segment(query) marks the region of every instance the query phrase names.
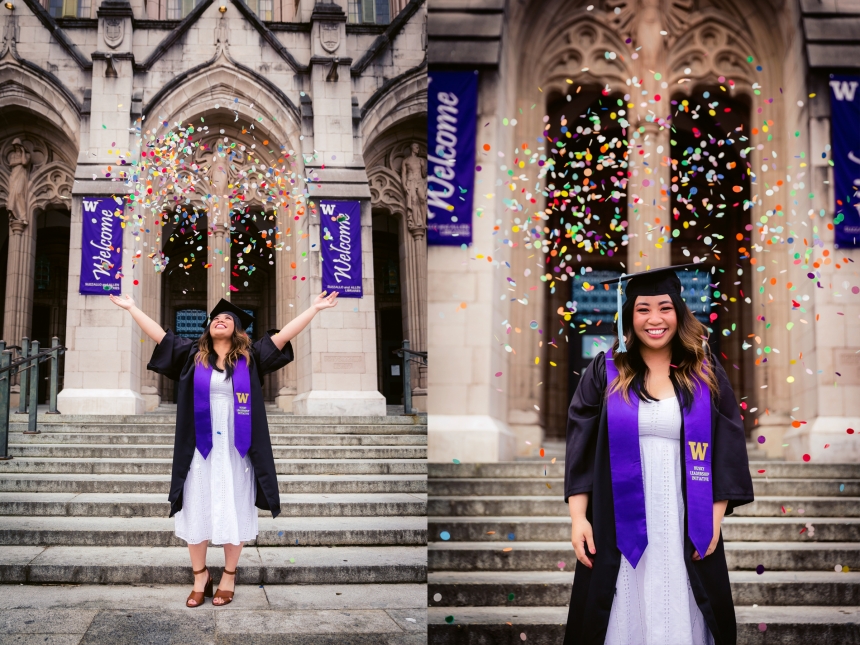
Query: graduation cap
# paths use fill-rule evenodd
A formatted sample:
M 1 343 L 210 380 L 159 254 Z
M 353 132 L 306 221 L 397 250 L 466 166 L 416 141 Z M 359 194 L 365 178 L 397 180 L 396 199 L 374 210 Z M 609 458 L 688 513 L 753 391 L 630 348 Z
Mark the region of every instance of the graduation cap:
M 633 303 L 638 296 L 681 295 L 681 283 L 676 272 L 689 269 L 693 267 L 706 268 L 700 264 L 693 263 L 682 265 L 659 268 L 628 275 L 622 274 L 620 277 L 604 281 L 598 284 L 617 284 L 617 324 L 619 345 L 618 352 L 627 352 L 622 327 L 622 284 L 627 281 L 626 296 Z
M 237 328 L 244 331 L 255 321 L 254 317 L 230 302 L 222 298 L 211 311 L 204 327 L 205 330 L 214 318 L 220 314 L 227 314 L 232 317 Z

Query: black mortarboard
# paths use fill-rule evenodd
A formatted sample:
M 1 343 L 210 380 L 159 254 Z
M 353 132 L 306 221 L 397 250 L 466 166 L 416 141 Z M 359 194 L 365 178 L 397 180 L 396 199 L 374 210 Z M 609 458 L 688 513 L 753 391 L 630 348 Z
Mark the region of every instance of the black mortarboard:
M 231 316 L 239 329 L 244 330 L 248 328 L 254 321 L 254 317 L 249 314 L 245 311 L 228 301 L 222 298 L 213 309 L 210 313 L 205 325 L 205 329 L 218 314 L 227 314 Z
M 617 284 L 617 304 L 618 312 L 617 322 L 619 345 L 618 352 L 626 352 L 626 347 L 623 335 L 622 322 L 622 282 L 627 282 L 625 290 L 628 300 L 634 301 L 638 296 L 681 295 L 681 283 L 676 272 L 696 267 L 706 269 L 701 265 L 693 263 L 689 264 L 653 269 L 630 275 L 623 275 L 617 278 L 604 281 L 598 284 Z

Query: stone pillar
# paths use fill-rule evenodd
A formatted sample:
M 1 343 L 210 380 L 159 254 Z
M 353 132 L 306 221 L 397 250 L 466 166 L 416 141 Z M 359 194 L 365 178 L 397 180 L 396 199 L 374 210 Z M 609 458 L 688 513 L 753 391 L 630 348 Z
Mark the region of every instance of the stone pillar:
M 230 300 L 230 282 L 231 274 L 229 217 L 222 215 L 213 221 L 210 214 L 210 228 L 208 232 L 209 250 L 208 258 L 211 265 L 207 272 L 207 311 L 211 311 L 221 299 Z
M 133 79 L 132 32 L 132 12 L 127 0 L 104 0 L 98 10 L 99 21 L 97 51 L 93 52 L 91 121 L 100 126 L 90 129 L 88 139 L 80 143 L 87 154 L 79 157 L 72 194 L 66 344 L 69 349 L 65 359 L 65 388 L 59 393 L 58 406 L 64 414 L 139 414 L 145 411 L 145 401 L 141 395 L 142 333 L 127 312 L 113 305 L 106 296 L 83 295 L 79 294 L 82 228 L 82 196 L 122 196 L 129 192 L 123 181 L 118 181 L 116 156 L 108 153 L 122 142 L 122 147 L 136 148 L 135 134 L 130 132 Z M 143 286 L 133 284 L 132 259 L 136 248 L 132 214 L 126 210 L 122 261 L 124 272 L 121 282 L 122 293 L 130 295 L 137 302 L 144 302 Z M 114 168 L 109 179 L 105 174 L 109 165 Z
M 668 205 L 668 197 L 663 204 L 659 175 L 662 171 L 668 180 L 669 169 L 661 165 L 665 157 L 670 156 L 670 142 L 669 131 L 662 120 L 655 121 L 653 114 L 659 115 L 668 110 L 668 88 L 663 90 L 664 81 L 655 75 L 667 70 L 666 51 L 663 39 L 659 0 L 642 0 L 640 17 L 636 27 L 635 39 L 641 48 L 637 70 L 642 88 L 633 88 L 628 108 L 632 110 L 630 122 L 638 128 L 631 134 L 632 126 L 628 128 L 629 151 L 628 156 L 630 176 L 628 188 L 628 254 L 626 274 L 670 265 L 671 259 L 669 241 L 671 237 L 671 210 Z
M 289 237 L 283 237 L 283 247 L 275 259 L 276 287 L 276 304 L 277 326 L 281 328 L 294 318 L 297 312 L 296 291 L 296 285 L 298 272 L 290 267 L 296 260 L 295 247 L 299 236 L 292 230 L 289 210 L 286 216 L 280 220 L 287 223 L 279 226 L 282 236 L 287 228 L 291 229 Z M 297 381 L 296 362 L 294 361 L 275 373 L 278 385 L 278 394 L 275 400 L 277 406 L 287 412 L 293 412 L 293 402 L 297 393 Z
M 636 132 L 637 137 L 631 138 L 628 170 L 632 173 L 628 187 L 628 252 L 625 273 L 633 273 L 671 265 L 670 239 L 672 215 L 669 198 L 661 194 L 662 186 L 668 183 L 669 169 L 663 165 L 665 158 L 670 156 L 670 130 L 653 121 L 643 121 L 644 133 Z M 639 161 L 644 155 L 638 155 L 639 145 L 648 156 L 646 161 Z
M 173 326 L 163 320 L 161 316 L 161 297 L 162 273 L 156 270 L 152 260 L 147 257 L 157 246 L 157 239 L 162 231 L 158 214 L 148 214 L 147 219 L 135 221 L 135 230 L 139 231 L 142 246 L 141 255 L 133 271 L 141 286 L 141 299 L 139 305 L 140 309 L 165 328 Z M 159 383 L 160 376 L 154 372 L 147 370 L 146 366 L 156 346 L 155 342 L 147 336 L 142 334 L 140 370 L 141 376 L 141 394 L 144 398 L 146 411 L 154 411 L 161 402 Z M 140 210 L 135 208 L 133 217 L 139 215 Z M 132 209 L 129 204 L 126 209 Z
M 386 401 L 377 388 L 377 368 L 372 243 L 372 222 L 368 179 L 362 158 L 354 156 L 351 84 L 345 29 L 346 14 L 338 4 L 317 3 L 312 14 L 312 46 L 310 86 L 314 149 L 325 150 L 326 157 L 306 166 L 307 174 L 314 177 L 304 218 L 296 225 L 304 227 L 307 234 L 296 239 L 297 255 L 309 261 L 300 263 L 298 273 L 307 279 L 297 281 L 295 309 L 301 311 L 309 307 L 321 290 L 320 246 L 321 235 L 319 199 L 359 200 L 361 204 L 361 224 L 363 299 L 341 299 L 338 308 L 320 314 L 293 342 L 298 372 L 297 394 L 293 402 L 293 413 L 301 415 L 386 415 Z
M 481 146 L 486 143 L 494 150 L 510 150 L 513 144 L 514 129 L 502 126 L 500 115 L 508 113 L 506 106 L 515 104 L 504 92 L 498 70 L 480 72 L 477 122 L 481 124 L 479 137 L 476 143 L 476 158 L 483 169 L 476 176 L 474 211 L 481 207 L 486 215 L 472 218 L 474 244 L 466 250 L 456 246 L 433 246 L 428 249 L 428 350 L 430 355 L 428 411 L 428 460 L 450 463 L 453 458 L 465 462 L 511 461 L 515 456 L 517 439 L 508 424 L 509 357 L 513 351 L 531 351 L 527 344 L 511 340 L 501 322 L 508 320 L 511 312 L 510 293 L 499 277 L 499 265 L 508 258 L 508 246 L 495 242 L 496 213 L 503 213 L 507 207 L 495 182 L 505 183 L 509 178 L 491 156 L 485 163 Z M 435 149 L 431 140 L 429 150 Z
M 30 336 L 32 318 L 36 240 L 34 226 L 24 219 L 12 219 L 10 223 L 10 232 L 8 242 L 8 254 L 6 276 L 6 288 L 3 333 L 3 338 L 8 345 L 18 345 L 24 336 Z
M 410 349 L 417 351 L 427 351 L 427 249 L 425 229 L 417 228 L 410 229 L 408 222 L 403 218 L 404 224 L 401 228 L 404 255 L 402 259 L 404 291 L 403 298 L 405 316 L 404 335 L 410 342 Z M 413 407 L 420 411 L 427 411 L 427 367 L 413 362 L 411 370 L 412 378 Z

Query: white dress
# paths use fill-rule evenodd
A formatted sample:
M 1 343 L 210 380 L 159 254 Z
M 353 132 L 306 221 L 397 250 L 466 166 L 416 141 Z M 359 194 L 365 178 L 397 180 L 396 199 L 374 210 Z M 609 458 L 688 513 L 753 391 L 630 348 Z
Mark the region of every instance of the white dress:
M 249 454 L 242 458 L 234 445 L 233 379 L 228 379 L 224 371 L 212 369 L 210 397 L 213 448 L 205 460 L 199 451 L 195 450 L 183 491 L 183 508 L 175 514 L 175 535 L 191 544 L 210 541 L 214 544 L 237 544 L 256 539 L 258 532 L 258 518 L 255 503 L 255 477 Z
M 680 434 L 682 420 L 677 398 L 652 402 L 639 401 L 639 442 L 644 484 L 648 545 L 635 570 L 622 554 L 605 645 L 711 645 L 712 638 L 692 592 L 683 556 L 685 511 L 682 489 L 680 458 Z

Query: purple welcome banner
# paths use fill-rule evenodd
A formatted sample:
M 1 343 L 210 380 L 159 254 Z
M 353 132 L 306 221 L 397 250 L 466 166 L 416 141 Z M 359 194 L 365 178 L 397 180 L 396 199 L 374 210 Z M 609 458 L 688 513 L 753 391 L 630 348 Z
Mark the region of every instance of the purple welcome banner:
M 860 76 L 830 75 L 831 103 L 831 124 L 832 158 L 835 163 L 834 169 L 835 227 L 835 243 L 838 248 L 860 248 Z
M 428 157 L 428 225 L 427 240 L 430 245 L 459 245 L 472 243 L 472 211 L 475 176 L 475 148 L 477 121 L 478 74 L 474 72 L 431 71 L 429 76 Z
M 121 200 L 111 197 L 84 197 L 82 201 L 82 241 L 81 268 L 79 292 L 85 295 L 119 295 L 121 290 L 119 273 L 122 263 L 122 237 L 123 231 L 120 218 L 116 213 L 122 213 L 124 206 Z
M 323 237 L 321 241 L 322 263 L 322 289 L 328 292 L 337 291 L 342 298 L 363 298 L 362 277 L 361 219 L 360 201 L 340 201 L 320 200 L 320 208 Z

